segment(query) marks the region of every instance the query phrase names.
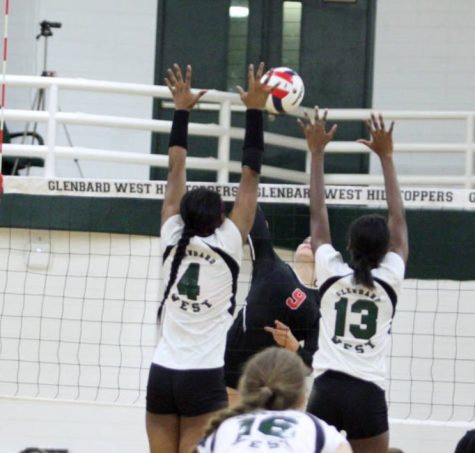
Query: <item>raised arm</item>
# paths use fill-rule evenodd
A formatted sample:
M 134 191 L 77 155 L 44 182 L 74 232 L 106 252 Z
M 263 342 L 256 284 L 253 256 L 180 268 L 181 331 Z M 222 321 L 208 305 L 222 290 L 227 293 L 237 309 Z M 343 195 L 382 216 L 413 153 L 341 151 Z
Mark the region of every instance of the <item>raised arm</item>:
M 254 222 L 248 237 L 249 243 L 252 249 L 251 258 L 254 266 L 260 260 L 267 260 L 275 258 L 275 253 L 273 249 L 271 234 L 264 213 L 258 203 L 256 210 Z
M 192 93 L 191 88 L 192 69 L 190 65 L 187 65 L 185 79 L 183 79 L 180 67 L 175 63 L 172 69 L 168 69 L 165 82 L 172 94 L 175 105 L 175 109 L 169 143 L 168 158 L 169 156 L 167 185 L 161 215 L 161 226 L 170 217 L 179 213 L 181 199 L 186 191 L 186 161 L 189 113 L 194 106 L 198 101 L 206 92 L 206 90 L 199 91 L 198 93 Z
M 397 175 L 393 159 L 393 145 L 392 134 L 395 122 L 391 122 L 388 130 L 386 130 L 383 117 L 380 113 L 378 116 L 371 114 L 371 120 L 366 123 L 371 136 L 371 141 L 363 139 L 357 141 L 363 144 L 370 148 L 379 158 L 382 166 L 388 209 L 388 226 L 390 234 L 390 250 L 399 254 L 406 263 L 409 252 L 407 226 L 404 207 L 398 182 Z
M 246 130 L 243 148 L 241 177 L 234 205 L 229 217 L 236 225 L 240 231 L 244 242 L 245 241 L 253 225 L 257 201 L 258 184 L 264 149 L 263 126 L 263 111 L 268 96 L 274 87 L 267 85 L 268 77 L 261 83 L 261 79 L 264 72 L 264 64 L 260 63 L 255 75 L 253 65 L 249 65 L 248 74 L 248 92 L 244 91 L 242 87 L 237 87 L 243 102 L 247 108 L 246 113 Z
M 315 114 L 312 120 L 305 112 L 305 121 L 298 120 L 307 141 L 308 148 L 311 153 L 310 199 L 310 226 L 312 249 L 315 254 L 319 246 L 325 243 L 331 243 L 331 237 L 328 217 L 328 213 L 325 202 L 324 177 L 324 150 L 327 144 L 334 138 L 337 128 L 335 124 L 327 133 L 326 128 L 326 122 L 328 111 L 325 110 L 322 119 L 319 118 L 319 109 L 315 106 Z

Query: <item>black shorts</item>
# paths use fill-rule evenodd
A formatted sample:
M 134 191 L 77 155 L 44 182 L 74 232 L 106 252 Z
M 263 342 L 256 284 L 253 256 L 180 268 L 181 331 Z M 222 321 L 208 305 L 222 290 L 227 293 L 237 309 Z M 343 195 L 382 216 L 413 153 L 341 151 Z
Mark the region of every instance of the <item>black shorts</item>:
M 245 336 L 240 324 L 235 321 L 228 332 L 224 360 L 225 364 L 224 369 L 226 386 L 235 389 L 237 389 L 242 370 L 247 360 L 255 351 L 245 351 Z
M 226 407 L 228 403 L 227 394 L 224 381 L 224 368 L 184 370 L 174 370 L 152 363 L 149 374 L 146 399 L 146 408 L 148 412 L 155 414 L 176 414 L 182 416 L 196 416 L 219 410 Z
M 310 397 L 307 406 L 307 411 L 336 427 L 339 431 L 344 430 L 349 440 L 369 438 L 388 431 L 388 411 L 384 390 L 372 382 L 366 381 L 335 371 L 328 371 L 315 379 Z
M 272 335 L 266 332 L 261 328 L 252 330 L 252 328 L 244 332 L 242 326 L 242 310 L 228 332 L 224 360 L 225 364 L 224 366 L 226 386 L 234 389 L 238 389 L 239 380 L 246 362 L 254 355 L 265 348 L 274 344 Z

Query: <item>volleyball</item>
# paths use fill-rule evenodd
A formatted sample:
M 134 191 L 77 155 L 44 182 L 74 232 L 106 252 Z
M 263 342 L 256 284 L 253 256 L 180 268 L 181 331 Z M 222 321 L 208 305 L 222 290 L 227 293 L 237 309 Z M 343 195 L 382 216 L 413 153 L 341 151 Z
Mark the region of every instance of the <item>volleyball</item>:
M 298 107 L 301 103 L 305 92 L 303 80 L 298 74 L 297 72 L 287 67 L 279 67 L 267 72 L 262 78 L 261 81 L 263 81 L 271 74 L 267 84 L 273 86 L 279 84 L 270 94 L 267 100 L 266 106 L 266 110 L 271 113 L 276 114 L 286 113 L 291 111 Z

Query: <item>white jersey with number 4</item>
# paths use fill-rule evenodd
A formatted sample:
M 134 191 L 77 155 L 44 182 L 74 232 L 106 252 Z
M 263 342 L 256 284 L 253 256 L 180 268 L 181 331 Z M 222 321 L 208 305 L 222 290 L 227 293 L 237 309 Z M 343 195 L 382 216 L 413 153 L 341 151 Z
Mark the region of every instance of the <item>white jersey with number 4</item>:
M 335 428 L 310 414 L 294 410 L 287 410 L 283 411 L 261 411 L 232 417 L 224 421 L 215 432 L 203 440 L 197 448 L 198 453 L 255 453 L 259 452 L 280 453 L 334 453 L 346 440 Z
M 162 334 L 154 355 L 153 362 L 164 367 L 175 369 L 205 369 L 222 367 L 224 363 L 224 353 L 227 331 L 232 323 L 238 274 L 242 258 L 242 237 L 236 225 L 226 218 L 222 225 L 211 235 L 207 237 L 195 236 L 191 238 L 184 257 L 180 264 L 177 276 L 165 302 L 162 318 Z M 166 220 L 161 229 L 161 238 L 163 257 L 163 284 L 165 289 L 169 279 L 171 265 L 177 244 L 183 232 L 184 224 L 181 216 L 175 215 Z
M 401 256 L 393 252 L 388 252 L 378 267 L 372 270 L 375 288 L 369 288 L 355 283 L 353 279 L 353 271 L 343 260 L 340 254 L 329 244 L 322 244 L 315 253 L 316 267 L 316 275 L 321 297 L 321 314 L 319 336 L 319 348 L 313 358 L 314 375 L 318 376 L 329 370 L 338 371 L 376 384 L 384 389 L 385 375 L 385 356 L 397 300 L 404 278 L 405 266 Z

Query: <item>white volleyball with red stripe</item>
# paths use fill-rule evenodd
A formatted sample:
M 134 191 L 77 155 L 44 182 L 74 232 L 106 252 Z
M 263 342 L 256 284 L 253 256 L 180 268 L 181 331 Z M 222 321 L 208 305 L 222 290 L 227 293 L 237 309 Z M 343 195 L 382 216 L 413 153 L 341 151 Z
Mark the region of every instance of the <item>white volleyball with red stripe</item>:
M 267 99 L 266 108 L 270 113 L 278 114 L 292 111 L 300 105 L 304 96 L 304 84 L 297 72 L 287 67 L 278 67 L 266 73 L 261 80 L 264 81 L 270 74 L 270 78 L 267 82 L 268 85 L 273 86 L 278 85 L 271 93 Z

